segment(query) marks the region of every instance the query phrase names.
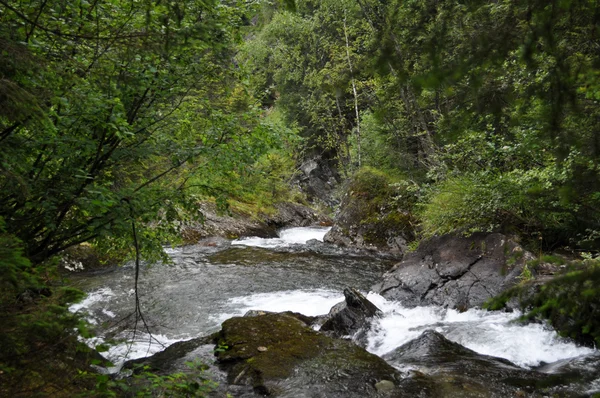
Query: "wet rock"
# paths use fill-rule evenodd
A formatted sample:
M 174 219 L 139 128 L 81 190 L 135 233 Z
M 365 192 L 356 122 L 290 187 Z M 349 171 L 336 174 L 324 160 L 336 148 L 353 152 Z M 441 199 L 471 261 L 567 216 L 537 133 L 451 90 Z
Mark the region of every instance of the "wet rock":
M 300 173 L 296 178 L 296 182 L 300 187 L 302 191 L 306 193 L 310 202 L 317 204 L 323 204 L 332 208 L 337 206 L 339 202 L 335 195 L 335 191 L 341 180 L 339 174 L 331 164 L 332 162 L 320 157 L 313 157 L 315 158 L 305 160 L 299 168 Z
M 555 362 L 538 367 L 536 370 L 547 375 L 546 387 L 553 395 L 560 396 L 576 396 L 580 397 L 587 396 L 595 396 L 600 393 L 600 352 L 588 355 L 566 359 Z
M 401 374 L 380 358 L 345 340 L 335 339 L 313 330 L 305 323 L 291 314 L 267 314 L 251 317 L 231 318 L 223 323 L 218 339 L 219 346 L 228 348 L 224 351 L 217 353 L 218 362 L 228 371 L 228 383 L 238 385 L 252 385 L 256 393 L 278 397 L 324 397 L 333 398 L 404 397 L 435 396 L 428 387 L 431 382 L 428 378 L 402 379 Z M 376 386 L 383 381 L 387 381 L 380 385 L 379 392 Z M 259 350 L 262 346 L 268 350 Z
M 99 271 L 103 271 L 111 268 L 122 262 L 123 259 L 118 256 L 105 254 L 100 252 L 94 247 L 88 243 L 83 243 L 66 249 L 61 255 L 60 258 L 60 268 L 66 271 L 75 273 L 79 272 L 92 273 Z
M 344 291 L 345 301 L 334 306 L 326 317 L 326 321 L 322 325 L 320 330 L 324 332 L 331 332 L 330 334 L 335 337 L 344 337 L 349 336 L 358 344 L 362 346 L 366 346 L 366 334 L 369 330 L 371 318 L 382 316 L 382 311 L 362 295 L 360 292 L 353 288 L 346 288 Z
M 374 385 L 379 393 L 385 393 L 393 391 L 395 387 L 394 383 L 388 380 L 382 380 Z
M 159 373 L 167 373 L 177 370 L 177 365 L 179 361 L 189 353 L 195 350 L 200 346 L 210 344 L 214 341 L 217 335 L 210 335 L 208 336 L 195 338 L 189 340 L 176 342 L 159 352 L 151 356 L 127 361 L 123 364 L 122 369 L 130 369 L 136 372 L 145 367 L 151 371 Z
M 332 224 L 332 220 L 328 217 L 306 206 L 297 203 L 285 202 L 276 204 L 277 213 L 265 219 L 265 221 L 268 225 L 276 227 L 278 229 L 285 227 L 304 227 L 314 225 L 325 226 L 329 226 Z
M 214 236 L 212 237 L 203 238 L 194 244 L 187 245 L 180 248 L 181 254 L 184 255 L 195 255 L 198 253 L 208 254 L 217 253 L 229 249 L 231 246 L 231 240 L 218 236 Z
M 325 242 L 345 247 L 384 253 L 392 257 L 401 258 L 408 248 L 408 243 L 415 238 L 414 226 L 416 222 L 410 212 L 398 205 L 398 201 L 394 199 L 398 193 L 390 186 L 390 182 L 387 176 L 374 170 L 366 169 L 359 172 L 348 185 L 347 192 L 343 197 L 339 212 L 335 217 L 333 227 L 324 238 Z
M 546 395 L 547 376 L 538 372 L 521 368 L 504 359 L 479 354 L 459 344 L 450 341 L 440 334 L 432 330 L 427 330 L 418 338 L 409 342 L 382 357 L 395 366 L 428 375 L 433 379 L 441 396 L 448 397 L 541 397 Z
M 204 222 L 184 226 L 182 233 L 184 240 L 190 244 L 194 244 L 203 239 L 216 236 L 229 239 L 234 239 L 246 236 L 255 236 L 265 238 L 272 238 L 277 237 L 277 231 L 284 227 L 316 225 L 325 225 L 330 223 L 330 218 L 306 206 L 295 203 L 280 203 L 276 205 L 277 212 L 272 215 L 257 215 L 251 218 L 246 214 L 231 212 L 225 215 L 219 212 L 214 204 L 206 202 L 201 204 L 200 209 L 204 217 Z
M 385 274 L 381 283 L 371 289 L 389 299 L 400 301 L 406 306 L 412 307 L 420 305 L 439 305 L 460 310 L 466 310 L 472 307 L 480 306 L 486 301 L 518 283 L 524 266 L 533 256 L 508 237 L 498 233 L 491 234 L 475 234 L 469 237 L 449 235 L 433 238 L 421 244 L 416 252 L 409 254 L 389 272 Z

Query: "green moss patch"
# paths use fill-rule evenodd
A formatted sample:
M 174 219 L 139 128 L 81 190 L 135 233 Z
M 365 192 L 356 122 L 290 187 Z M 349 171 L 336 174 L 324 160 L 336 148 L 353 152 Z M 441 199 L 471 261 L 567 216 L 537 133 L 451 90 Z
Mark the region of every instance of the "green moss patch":
M 331 345 L 331 339 L 312 330 L 303 322 L 291 315 L 279 314 L 267 314 L 259 316 L 229 319 L 223 323 L 221 332 L 218 338 L 218 346 L 227 348 L 223 351 L 216 354 L 221 363 L 244 361 L 246 370 L 262 378 L 283 378 L 290 375 L 295 365 L 302 361 L 315 356 L 321 351 Z
M 228 383 L 251 385 L 259 392 L 269 394 L 283 383 L 290 385 L 300 384 L 304 386 L 323 383 L 323 379 L 327 379 L 327 386 L 318 388 L 332 388 L 330 384 L 351 385 L 357 391 L 361 390 L 376 393 L 375 383 L 381 380 L 395 380 L 398 376 L 396 371 L 382 359 L 347 341 L 332 338 L 313 330 L 292 313 L 274 314 L 268 313 L 253 317 L 232 318 L 224 322 L 220 333 L 216 341 L 221 350 L 216 354 L 220 363 L 228 368 Z

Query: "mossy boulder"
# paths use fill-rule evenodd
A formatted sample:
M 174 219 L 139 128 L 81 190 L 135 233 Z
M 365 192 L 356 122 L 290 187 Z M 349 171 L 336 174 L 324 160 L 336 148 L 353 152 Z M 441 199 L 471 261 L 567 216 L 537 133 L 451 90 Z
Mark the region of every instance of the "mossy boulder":
M 217 340 L 218 351 L 216 355 L 219 363 L 227 369 L 229 384 L 252 385 L 256 392 L 273 396 L 292 397 L 362 397 L 413 397 L 417 391 L 428 391 L 429 380 L 403 379 L 400 373 L 383 360 L 348 341 L 332 338 L 311 329 L 308 325 L 291 313 L 265 314 L 256 316 L 232 318 L 224 322 Z M 432 393 L 426 396 L 436 396 Z
M 414 200 L 411 183 L 405 181 L 394 183 L 392 179 L 384 173 L 371 168 L 363 168 L 356 174 L 348 185 L 347 191 L 342 200 L 340 210 L 334 221 L 334 225 L 329 233 L 324 238 L 325 242 L 353 248 L 383 252 L 400 258 L 407 249 L 409 243 L 415 240 L 415 233 L 416 219 L 411 212 Z

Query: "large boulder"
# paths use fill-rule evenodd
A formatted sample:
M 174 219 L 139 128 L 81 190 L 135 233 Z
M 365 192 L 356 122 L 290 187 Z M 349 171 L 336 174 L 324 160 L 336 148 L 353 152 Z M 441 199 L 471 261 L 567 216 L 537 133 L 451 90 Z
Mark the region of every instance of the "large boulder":
M 408 201 L 397 199 L 403 196 L 406 186 L 395 184 L 391 184 L 391 180 L 383 173 L 373 169 L 365 168 L 358 172 L 348 184 L 347 191 L 342 200 L 339 212 L 334 219 L 334 225 L 324 238 L 325 242 L 345 247 L 377 252 L 398 258 L 401 258 L 408 248 L 408 244 L 415 239 L 415 229 L 416 221 L 408 209 L 410 206 Z
M 435 305 L 462 310 L 483 305 L 486 301 L 518 283 L 526 262 L 535 258 L 508 236 L 498 233 L 487 234 L 479 233 L 468 237 L 457 235 L 447 235 L 433 238 L 421 244 L 416 251 L 405 256 L 404 260 L 383 276 L 383 281 L 371 289 L 388 299 L 400 301 L 406 306 L 412 307 L 420 305 Z
M 430 388 L 431 380 L 425 377 L 403 378 L 401 374 L 382 359 L 345 340 L 336 339 L 315 331 L 291 313 L 274 314 L 270 313 L 259 314 L 257 316 L 232 318 L 224 322 L 217 341 L 220 348 L 216 355 L 219 362 L 228 372 L 228 383 L 236 385 L 251 385 L 256 393 L 277 397 L 324 397 L 333 398 L 404 397 L 428 397 L 439 396 Z
M 386 360 L 394 366 L 408 368 L 415 372 L 423 373 L 432 377 L 442 397 L 541 397 L 547 394 L 542 390 L 548 387 L 549 377 L 541 373 L 521 368 L 504 359 L 479 354 L 447 339 L 442 335 L 432 330 L 427 330 L 419 337 L 383 356 Z

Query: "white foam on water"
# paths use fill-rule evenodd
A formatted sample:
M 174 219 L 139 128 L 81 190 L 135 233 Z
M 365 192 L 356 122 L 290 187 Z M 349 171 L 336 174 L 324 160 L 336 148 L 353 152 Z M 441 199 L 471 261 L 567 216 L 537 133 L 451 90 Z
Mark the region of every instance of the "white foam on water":
M 166 246 L 162 248 L 164 252 L 165 253 L 169 255 L 180 253 L 181 253 L 183 249 L 180 247 L 174 247 Z
M 160 334 L 153 334 L 150 336 L 147 332 L 138 331 L 133 340 L 130 331 L 128 335 L 123 335 L 117 338 L 125 341 L 117 344 L 113 343 L 108 345 L 108 350 L 101 353 L 103 357 L 110 361 L 114 366 L 107 368 L 108 373 L 114 373 L 119 371 L 124 363 L 129 360 L 150 356 L 163 350 L 170 345 L 178 341 L 185 340 L 181 338 L 174 339 Z M 105 340 L 101 337 L 93 337 L 85 339 L 81 338 L 79 339 L 92 348 L 105 344 Z
M 109 350 L 104 354 L 109 360 L 115 364 L 121 364 L 127 360 L 150 356 L 158 352 L 163 350 L 170 345 L 178 341 L 184 340 L 184 338 L 172 338 L 159 334 L 152 334 L 152 336 L 138 331 L 135 340 L 110 346 Z
M 307 241 L 314 239 L 322 242 L 325 235 L 331 228 L 329 227 L 298 227 L 294 228 L 290 228 L 279 231 L 279 238 L 270 238 L 248 237 L 235 240 L 230 243 L 233 245 L 238 245 L 267 248 L 274 248 L 287 247 L 296 244 L 306 244 Z
M 104 287 L 87 294 L 87 296 L 81 302 L 73 304 L 69 307 L 69 311 L 74 313 L 79 311 L 88 309 L 94 304 L 100 302 L 104 302 L 110 300 L 110 298 L 115 296 L 114 292 L 108 287 Z
M 101 354 L 116 366 L 108 370 L 111 372 L 118 371 L 123 363 L 128 360 L 148 356 L 160 351 L 177 341 L 184 339 L 184 337 L 172 338 L 159 334 L 152 334 L 151 337 L 148 333 L 138 330 L 133 338 L 133 332 L 130 331 L 116 337 L 115 340 L 123 340 L 124 342 L 109 345 L 107 351 Z M 109 287 L 104 287 L 88 293 L 86 298 L 79 303 L 73 304 L 69 307 L 69 311 L 76 313 L 84 313 L 86 320 L 91 324 L 96 325 L 100 322 L 89 312 L 92 308 L 101 304 L 108 302 L 117 295 Z M 92 348 L 105 344 L 105 339 L 101 337 L 83 338 L 79 339 Z M 111 318 L 115 318 L 116 314 L 108 309 L 102 308 L 99 312 Z
M 115 297 L 115 293 L 108 287 L 104 287 L 87 294 L 87 296 L 81 302 L 73 304 L 69 307 L 69 311 L 73 313 L 81 312 L 86 313 L 84 317 L 90 324 L 94 325 L 98 324 L 98 320 L 88 313 L 85 312 L 93 306 L 98 303 L 105 302 L 109 301 L 112 297 Z M 104 313 L 109 316 L 114 317 L 111 311 L 103 310 Z
M 327 314 L 332 306 L 344 300 L 342 292 L 322 289 L 317 289 L 313 290 L 302 290 L 280 291 L 268 293 L 263 293 L 246 296 L 235 297 L 228 300 L 227 305 L 231 310 L 214 318 L 220 323 L 229 318 L 235 316 L 241 316 L 250 310 L 261 310 L 271 312 L 281 312 L 288 311 L 297 312 L 309 316 L 314 316 Z
M 595 379 L 597 380 L 593 380 L 587 387 L 588 388 L 587 391 L 584 392 L 587 394 L 592 395 L 598 393 L 600 393 L 600 379 Z
M 398 302 L 391 302 L 377 294 L 369 293 L 367 297 L 384 312 L 384 317 L 375 321 L 369 335 L 368 351 L 378 355 L 383 355 L 419 336 L 425 330 L 432 329 L 442 334 L 447 338 L 479 353 L 507 359 L 520 366 L 527 367 L 536 366 L 543 362 L 549 363 L 562 359 L 593 353 L 593 349 L 578 346 L 573 343 L 559 337 L 557 333 L 544 325 L 538 324 L 521 325 L 514 322 L 521 314 L 517 312 L 509 313 L 472 309 L 462 313 L 452 310 L 431 306 L 427 307 L 405 308 Z
M 102 309 L 102 313 L 110 317 L 110 318 L 114 318 L 116 317 L 115 313 L 111 311 L 106 309 Z

